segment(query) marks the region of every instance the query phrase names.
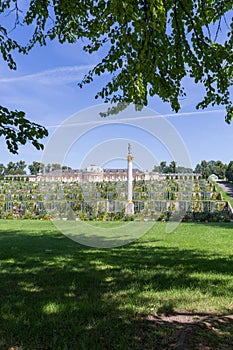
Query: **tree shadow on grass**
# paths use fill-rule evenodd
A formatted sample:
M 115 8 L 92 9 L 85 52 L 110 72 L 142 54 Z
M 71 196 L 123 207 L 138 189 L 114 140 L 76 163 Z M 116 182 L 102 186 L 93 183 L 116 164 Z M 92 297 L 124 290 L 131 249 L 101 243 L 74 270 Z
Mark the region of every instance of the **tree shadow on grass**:
M 33 349 L 37 350 L 116 349 L 196 349 L 198 336 L 204 347 L 210 344 L 209 349 L 231 349 L 233 345 L 232 319 L 220 317 L 218 325 L 202 319 L 202 326 L 196 325 L 198 314 L 194 312 L 190 317 L 195 325 L 191 332 L 195 341 L 189 344 L 190 321 L 175 318 L 175 311 L 182 297 L 182 290 L 197 291 L 202 295 L 206 294 L 211 298 L 220 294 L 223 299 L 233 295 L 233 286 L 228 283 L 233 271 L 232 259 L 215 256 L 211 258 L 205 251 L 185 250 L 160 245 L 153 247 L 147 242 L 136 242 L 124 247 L 105 250 L 88 248 L 75 243 L 60 234 L 42 231 L 37 236 L 15 231 L 0 234 L 1 269 L 0 278 L 1 312 L 0 317 L 0 348 L 4 350 L 12 346 L 21 350 Z M 233 305 L 229 305 L 229 309 L 225 308 L 225 313 L 231 313 Z M 171 288 L 177 292 L 169 297 Z M 147 295 L 148 290 L 159 294 Z M 227 338 L 227 347 L 221 347 Z M 154 310 L 150 311 L 151 304 L 155 306 Z M 199 273 L 205 273 L 201 279 Z M 164 315 L 155 317 L 155 313 Z M 212 315 L 204 315 L 207 319 Z

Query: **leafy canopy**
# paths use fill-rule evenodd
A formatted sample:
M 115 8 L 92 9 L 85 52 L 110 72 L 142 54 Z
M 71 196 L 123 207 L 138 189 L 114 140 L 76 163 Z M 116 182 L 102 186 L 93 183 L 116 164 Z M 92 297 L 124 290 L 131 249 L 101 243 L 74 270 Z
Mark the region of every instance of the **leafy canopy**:
M 18 153 L 19 144 L 24 145 L 29 140 L 35 148 L 39 150 L 39 149 L 43 149 L 43 145 L 38 140 L 43 138 L 43 137 L 48 135 L 47 130 L 42 126 L 38 124 L 32 122 L 25 118 L 25 113 L 22 111 L 9 111 L 6 107 L 0 106 L 0 135 L 5 137 L 6 144 L 10 152 L 14 153 Z
M 18 153 L 19 145 L 24 145 L 27 141 L 31 142 L 33 146 L 37 149 L 43 149 L 43 144 L 39 140 L 43 139 L 46 136 L 48 136 L 48 131 L 42 126 L 38 124 L 32 122 L 25 117 L 25 112 L 16 110 L 15 111 L 11 111 L 6 107 L 0 105 L 0 136 L 3 136 L 5 138 L 6 144 L 10 152 L 14 153 Z M 14 40 L 9 37 L 7 29 L 0 25 L 0 51 L 4 60 L 7 62 L 9 68 L 15 70 L 16 68 L 16 64 L 12 56 L 12 50 L 16 50 L 21 53 L 27 53 L 27 49 L 21 46 Z M 11 1 L 1 1 L 0 6 L 0 13 L 4 13 L 5 10 L 10 7 Z M 17 1 L 12 1 L 14 3 L 14 7 L 13 11 L 16 11 L 15 25 L 17 25 L 18 17 L 18 12 Z
M 205 88 L 205 94 L 202 100 L 198 103 L 197 108 L 205 108 L 210 105 L 224 105 L 226 109 L 225 121 L 230 124 L 233 114 L 233 106 L 231 100 L 231 89 L 233 73 L 233 29 L 232 12 L 233 0 L 192 0 L 188 1 L 176 0 L 85 0 L 34 0 L 28 1 L 28 6 L 22 14 L 16 0 L 6 0 L 0 4 L 0 12 L 5 13 L 10 11 L 15 17 L 15 25 L 20 24 L 31 26 L 33 33 L 27 44 L 23 47 L 9 37 L 7 28 L 0 27 L 0 42 L 2 56 L 11 69 L 15 69 L 15 63 L 10 52 L 15 49 L 26 54 L 37 43 L 45 46 L 47 41 L 57 39 L 61 43 L 67 42 L 80 44 L 82 39 L 84 52 L 92 53 L 96 51 L 106 52 L 102 59 L 83 79 L 79 86 L 92 82 L 94 77 L 106 73 L 110 73 L 108 82 L 95 96 L 105 101 L 124 106 L 132 102 L 140 108 L 148 104 L 148 98 L 157 95 L 165 102 L 169 102 L 173 110 L 178 111 L 180 107 L 180 98 L 185 95 L 183 84 L 184 77 L 188 75 Z M 109 114 L 113 110 L 109 110 L 104 115 Z

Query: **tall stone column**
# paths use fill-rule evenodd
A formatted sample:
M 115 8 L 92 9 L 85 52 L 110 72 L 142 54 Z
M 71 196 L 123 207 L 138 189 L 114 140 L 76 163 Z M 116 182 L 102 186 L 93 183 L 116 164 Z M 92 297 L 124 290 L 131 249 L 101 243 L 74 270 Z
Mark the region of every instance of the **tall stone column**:
M 133 157 L 131 144 L 129 142 L 128 147 L 128 152 L 127 161 L 128 165 L 127 182 L 127 186 L 128 192 L 126 208 L 125 207 L 126 214 L 133 215 L 134 213 L 134 202 L 133 204 L 132 199 L 133 185 L 132 187 L 133 179 Z

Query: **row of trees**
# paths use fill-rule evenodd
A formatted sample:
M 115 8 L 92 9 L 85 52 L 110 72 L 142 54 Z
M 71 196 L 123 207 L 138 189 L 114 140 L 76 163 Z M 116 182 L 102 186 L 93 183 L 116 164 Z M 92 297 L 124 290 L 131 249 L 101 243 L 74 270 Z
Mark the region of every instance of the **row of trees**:
M 230 161 L 230 162 L 227 167 L 226 172 L 226 177 L 228 180 L 233 182 L 233 161 Z
M 172 173 L 193 173 L 201 174 L 203 178 L 207 179 L 211 174 L 215 174 L 219 179 L 223 179 L 225 178 L 230 181 L 233 181 L 233 161 L 230 161 L 229 164 L 224 164 L 222 161 L 218 160 L 216 161 L 212 160 L 210 161 L 202 160 L 200 164 L 198 163 L 195 168 L 193 171 L 193 169 L 180 166 L 177 166 L 177 165 L 175 161 L 170 162 L 168 165 L 166 161 L 159 162 L 161 164 L 154 166 L 153 171 L 165 174 Z
M 233 181 L 233 161 L 230 161 L 229 164 L 225 164 L 219 160 L 216 161 L 212 160 L 210 161 L 202 160 L 200 164 L 197 164 L 194 170 L 193 169 L 181 166 L 177 166 L 176 161 L 172 161 L 168 165 L 166 161 L 160 162 L 160 165 L 155 165 L 153 169 L 154 172 L 158 172 L 162 174 L 177 173 L 196 173 L 201 174 L 203 178 L 208 178 L 211 174 L 215 174 L 218 178 L 222 179 L 226 178 L 230 181 Z M 71 167 L 63 165 L 56 163 L 46 165 L 40 162 L 34 161 L 28 166 L 25 161 L 21 160 L 17 162 L 10 161 L 6 166 L 0 162 L 0 176 L 9 175 L 22 175 L 26 174 L 26 169 L 27 167 L 31 175 L 35 175 L 39 173 L 48 173 L 52 171 L 59 170 L 71 170 Z
M 28 168 L 31 175 L 35 175 L 39 173 L 44 173 L 44 172 L 48 173 L 52 171 L 59 170 L 71 170 L 71 168 L 65 165 L 63 165 L 56 163 L 50 164 L 50 163 L 46 165 L 40 162 L 34 161 L 29 165 L 27 165 L 25 161 L 21 160 L 17 162 L 13 162 L 11 161 L 5 166 L 4 164 L 0 163 L 0 174 L 1 176 L 8 175 L 25 175 L 26 173 L 26 168 Z
M 231 162 L 227 165 L 228 164 L 225 164 L 219 160 L 216 161 L 212 160 L 210 161 L 202 160 L 201 163 L 196 165 L 195 170 L 196 173 L 200 173 L 204 178 L 208 178 L 211 174 L 214 174 L 219 177 L 217 178 L 224 179 L 226 176 L 231 182 L 231 176 L 229 171 L 230 167 L 229 166 Z
M 231 161 L 227 164 L 222 163 L 220 160 L 216 161 L 212 160 L 207 162 L 208 161 L 204 160 L 201 163 L 196 165 L 195 171 L 196 173 L 200 173 L 203 177 L 203 178 L 207 178 L 212 174 L 213 174 L 217 175 L 219 179 L 223 179 L 225 178 L 229 181 L 233 181 L 233 161 Z
M 160 165 L 155 165 L 153 169 L 154 172 L 157 172 L 165 174 L 172 173 L 193 173 L 193 169 L 192 168 L 188 168 L 183 166 L 177 166 L 176 162 L 172 160 L 168 166 L 166 161 L 162 161 L 161 163 L 160 161 Z

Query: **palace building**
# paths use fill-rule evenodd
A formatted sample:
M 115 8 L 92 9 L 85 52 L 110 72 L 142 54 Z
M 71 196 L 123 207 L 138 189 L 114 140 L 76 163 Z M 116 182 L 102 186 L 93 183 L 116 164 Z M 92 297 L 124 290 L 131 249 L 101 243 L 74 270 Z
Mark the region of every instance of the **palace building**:
M 121 168 L 118 169 L 114 168 L 103 168 L 97 165 L 93 164 L 84 169 L 66 170 L 56 170 L 49 173 L 39 173 L 36 175 L 5 175 L 4 178 L 7 179 L 18 179 L 33 182 L 58 182 L 56 181 L 67 183 L 77 182 L 81 183 L 92 182 L 108 182 L 127 181 L 127 169 Z M 162 180 L 167 177 L 171 178 L 175 176 L 180 179 L 188 176 L 191 180 L 195 176 L 200 177 L 200 174 L 191 174 L 193 173 L 185 174 L 163 174 L 156 172 L 143 171 L 137 168 L 133 168 L 132 171 L 133 180 L 139 181 L 142 180 L 148 181 L 153 180 Z

